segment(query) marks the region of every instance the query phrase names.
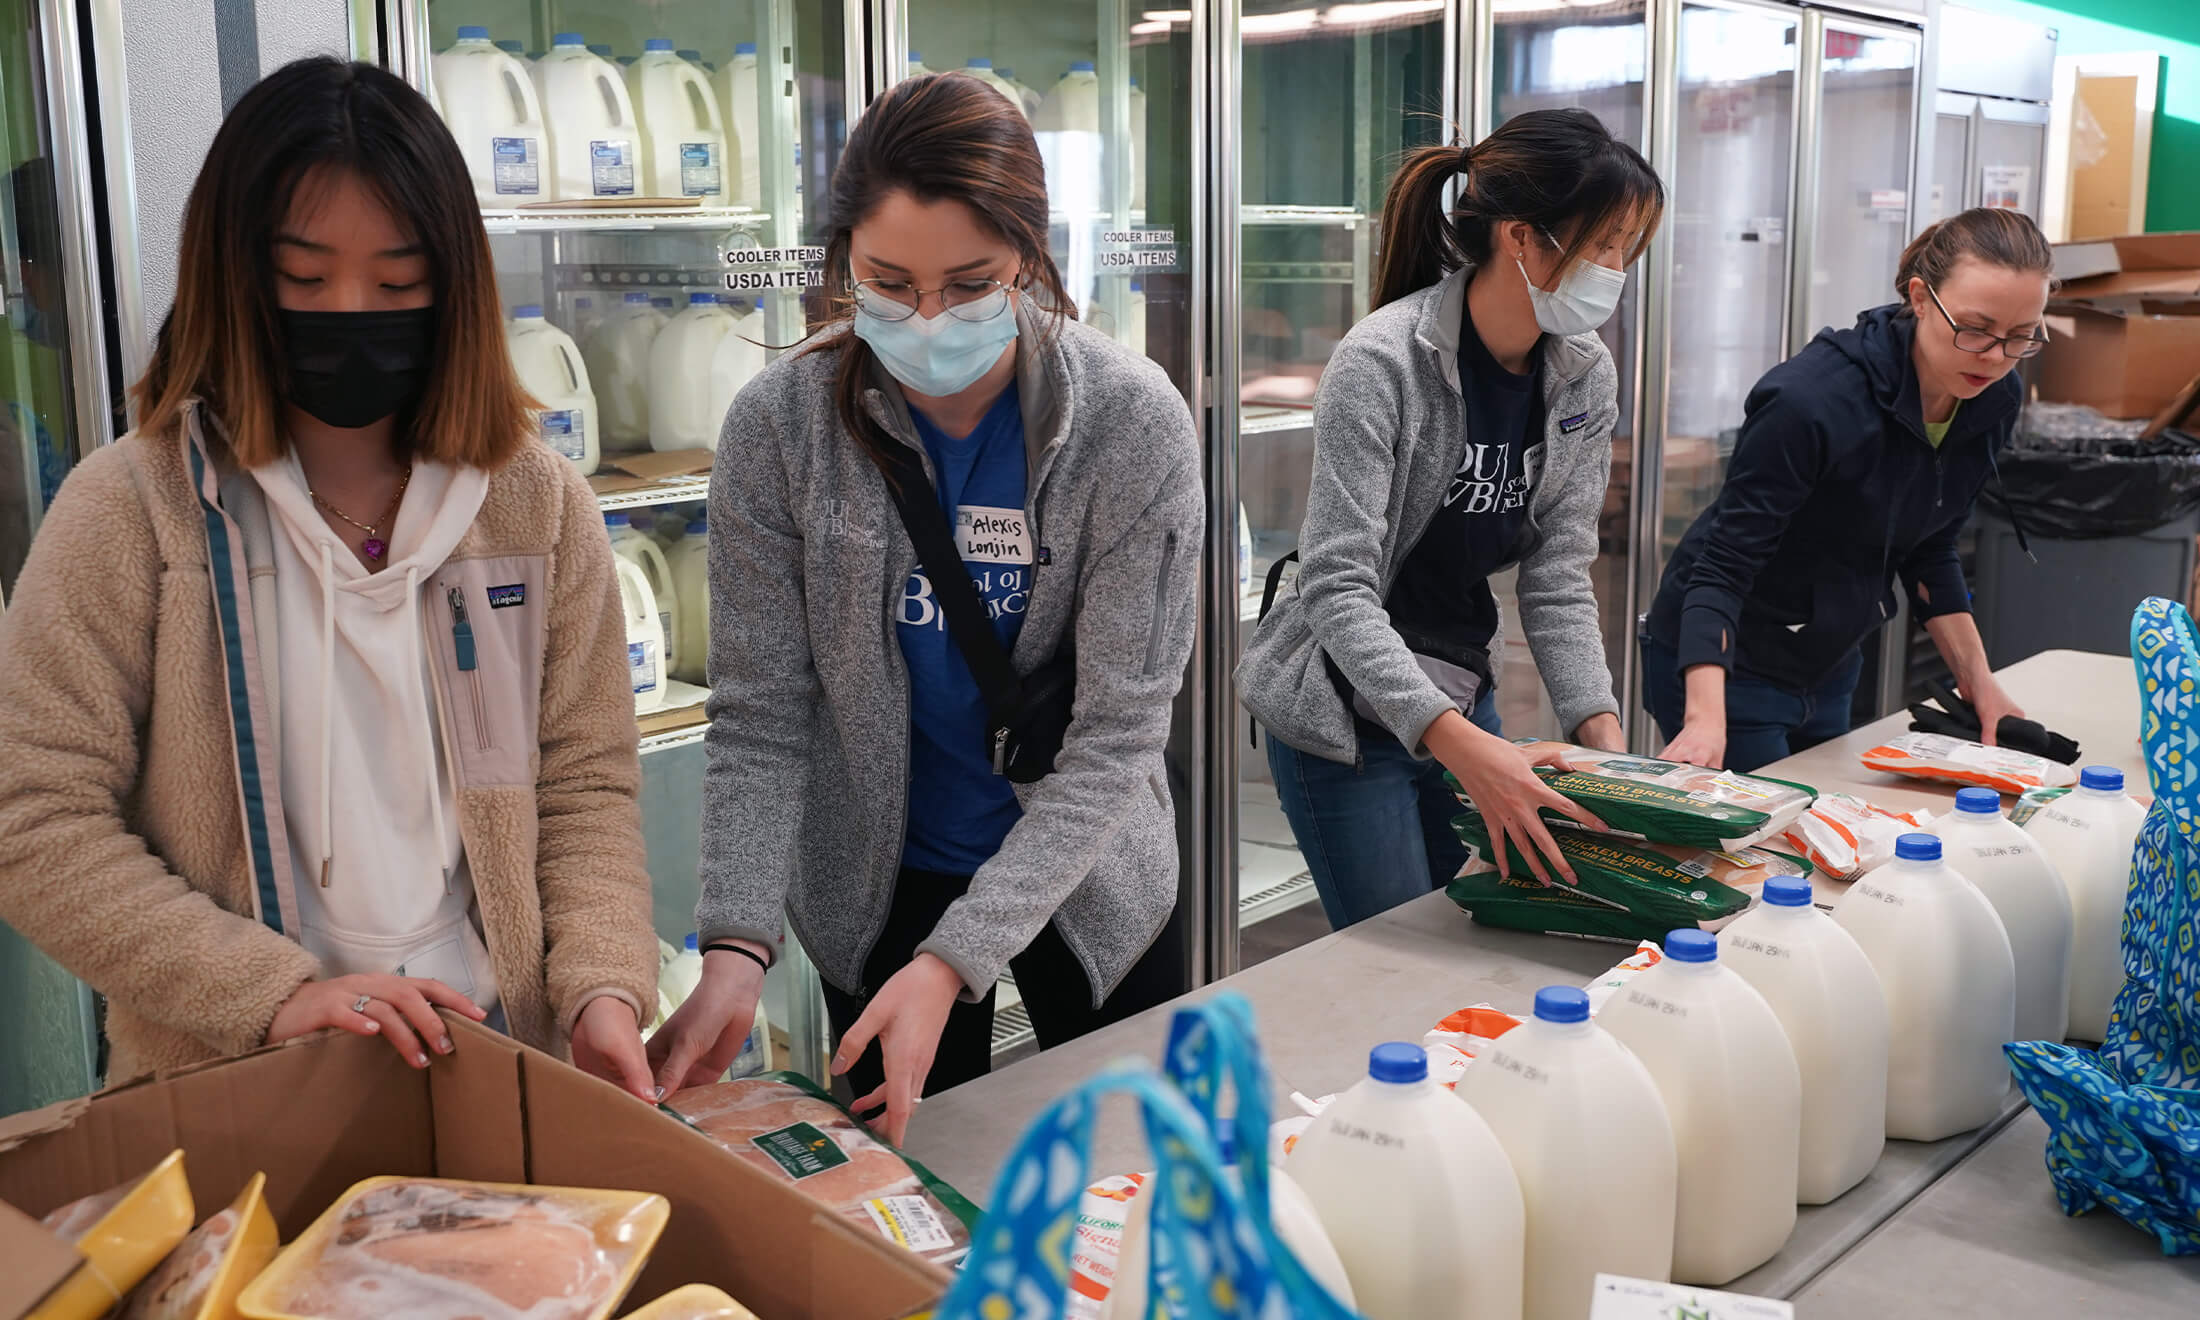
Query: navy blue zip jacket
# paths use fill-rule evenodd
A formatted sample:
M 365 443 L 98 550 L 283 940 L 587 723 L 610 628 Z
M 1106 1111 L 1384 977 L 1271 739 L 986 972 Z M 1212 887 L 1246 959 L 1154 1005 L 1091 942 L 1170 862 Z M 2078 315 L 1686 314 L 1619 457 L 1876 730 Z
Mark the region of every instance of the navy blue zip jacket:
M 1764 375 L 1746 401 L 1746 416 L 1722 491 L 1688 532 L 1666 569 L 1647 622 L 1650 636 L 1677 651 L 1681 669 L 1712 663 L 1799 692 L 1816 687 L 1895 612 L 1891 584 L 1898 573 L 1919 620 L 1971 609 L 1956 541 L 2015 424 L 2023 388 L 2013 373 L 1961 405 L 1938 451 L 1925 438 L 1912 346 L 1917 324 L 1897 303 L 1864 311 L 1852 330 L 1822 330 L 1802 352 Z

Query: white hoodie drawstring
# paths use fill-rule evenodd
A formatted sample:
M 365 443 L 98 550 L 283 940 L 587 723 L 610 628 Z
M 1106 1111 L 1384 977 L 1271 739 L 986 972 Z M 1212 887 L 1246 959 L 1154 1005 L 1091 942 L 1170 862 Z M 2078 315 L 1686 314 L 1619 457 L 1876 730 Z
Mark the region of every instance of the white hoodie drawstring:
M 444 893 L 448 897 L 452 892 L 450 869 L 445 859 L 445 823 L 441 803 L 440 765 L 437 752 L 437 723 L 432 717 L 426 745 L 426 775 L 432 826 L 432 838 L 441 866 Z M 426 661 L 423 639 L 425 624 L 419 610 L 419 569 L 415 566 L 406 570 L 406 599 L 412 645 L 414 672 L 425 673 Z
M 333 840 L 332 772 L 334 701 L 333 685 L 335 589 L 332 550 L 324 540 L 319 546 L 322 601 L 320 674 L 320 725 L 321 729 L 320 788 L 322 856 L 320 870 L 320 887 L 328 888 L 331 880 Z

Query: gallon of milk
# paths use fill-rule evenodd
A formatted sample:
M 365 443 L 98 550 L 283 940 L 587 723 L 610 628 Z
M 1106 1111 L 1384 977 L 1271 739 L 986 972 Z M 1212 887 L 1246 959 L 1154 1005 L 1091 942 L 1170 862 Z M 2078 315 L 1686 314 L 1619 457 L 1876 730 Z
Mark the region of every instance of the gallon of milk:
M 570 324 L 572 337 L 583 346 L 584 361 L 586 357 L 586 344 L 605 319 L 605 309 L 599 306 L 597 298 L 592 295 L 578 295 L 573 300 Z
M 540 305 L 523 305 L 514 309 L 514 318 L 507 326 L 508 353 L 522 385 L 543 407 L 535 414 L 541 440 L 562 456 L 575 463 L 584 476 L 595 472 L 600 462 L 601 441 L 596 404 L 585 361 L 569 336 L 545 320 Z
M 1884 995 L 1873 965 L 1846 930 L 1813 906 L 1809 880 L 1783 875 L 1765 881 L 1761 903 L 1728 925 L 1719 938 L 1723 961 L 1763 996 L 1780 1022 L 1798 1061 L 1802 1090 L 1797 1200 L 1806 1206 L 1831 1202 L 1863 1180 L 1883 1154 L 1890 1024 Z
M 1001 79 L 1016 91 L 1027 120 L 1036 116 L 1043 99 L 1040 93 L 1017 80 L 1012 69 L 1001 65 L 996 70 Z
M 535 63 L 534 73 L 546 120 L 557 198 L 564 200 L 636 196 L 642 188 L 639 129 L 629 92 L 617 66 L 590 52 L 579 33 L 559 33 L 551 50 Z
M 666 667 L 670 667 L 681 646 L 676 585 L 668 558 L 654 537 L 634 526 L 628 513 L 614 511 L 604 515 L 607 530 L 615 556 L 634 562 L 646 575 L 657 607 Z
M 635 290 L 626 294 L 618 309 L 584 342 L 583 355 L 595 391 L 602 424 L 604 449 L 615 453 L 649 449 L 650 360 L 654 342 L 669 319 L 653 305 L 650 294 Z
M 1344 1266 L 1357 1304 L 1366 1320 L 1423 1320 L 1437 1316 L 1513 1320 L 1522 1315 L 1525 1214 L 1520 1188 L 1506 1153 L 1484 1119 L 1470 1106 L 1428 1078 L 1426 1055 L 1421 1046 L 1393 1041 L 1371 1051 L 1368 1076 L 1335 1099 L 1299 1140 L 1283 1166 L 1305 1191 Z
M 1101 129 L 1098 81 L 1094 62 L 1078 60 L 1044 97 L 1039 111 L 1033 118 L 1034 129 L 1041 131 L 1099 133 Z
M 1355 1301 L 1346 1271 L 1304 1190 L 1283 1169 L 1272 1166 L 1269 1171 L 1270 1214 L 1278 1235 L 1314 1279 L 1349 1309 Z M 1150 1309 L 1147 1302 L 1150 1265 L 1151 1194 L 1131 1196 L 1119 1240 L 1113 1283 L 1098 1313 L 1100 1320 L 1148 1320 Z M 1220 1151 L 1232 1177 L 1236 1179 L 1239 1158 L 1234 1133 L 1227 1126 L 1217 1134 Z
M 554 176 L 545 166 L 549 156 L 544 113 L 526 64 L 490 41 L 487 27 L 465 25 L 458 28 L 458 42 L 434 58 L 432 67 L 438 106 L 464 158 L 480 205 L 490 209 L 506 209 L 553 198 Z
M 710 406 L 715 414 L 711 442 L 714 448 L 725 416 L 741 388 L 764 370 L 767 358 L 764 342 L 766 331 L 761 302 L 719 293 L 718 300 L 734 318 L 731 331 L 719 341 L 712 360 L 711 373 L 712 396 Z
M 676 54 L 669 39 L 647 38 L 643 55 L 626 73 L 639 119 L 644 190 L 651 197 L 696 199 L 702 206 L 726 206 L 727 140 L 718 105 L 704 70 Z
M 757 49 L 754 43 L 738 43 L 732 61 L 717 75 L 725 105 L 724 121 L 728 135 L 728 159 L 736 162 L 735 178 L 728 182 L 728 199 L 732 204 L 755 207 L 761 204 L 758 67 Z
M 2072 897 L 2038 840 L 2003 815 L 2000 794 L 1989 788 L 1965 788 L 1958 792 L 1955 811 L 1934 823 L 1929 831 L 1942 839 L 1948 862 L 1981 891 L 1999 915 L 2011 947 L 2016 975 L 2015 1040 L 2061 1042 L 2065 1039 L 2069 1019 L 2073 925 Z
M 709 582 L 707 520 L 700 510 L 685 526 L 684 534 L 667 553 L 678 605 L 677 626 L 679 646 L 673 656 L 672 671 L 677 679 L 699 685 L 705 684 L 709 643 Z
M 1580 988 L 1553 986 L 1536 993 L 1533 1018 L 1503 1035 L 1460 1079 L 1456 1093 L 1483 1117 L 1504 1148 L 1521 1186 L 1525 1210 L 1525 1307 L 1526 1320 L 1580 1320 L 1588 1314 L 1598 1271 L 1658 1281 L 1671 1276 L 1678 1161 L 1673 1133 L 1656 1084 L 1642 1063 L 1603 1028 L 1591 1022 L 1588 996 Z
M 2082 769 L 2078 788 L 2041 809 L 2024 827 L 2038 843 L 2069 891 L 2073 923 L 2068 1035 L 2077 1040 L 2097 1042 L 2105 1038 L 2111 1009 L 2124 981 L 2120 936 L 2137 838 L 2146 810 L 2125 794 L 2123 772 L 2112 767 L 2093 766 Z
M 691 933 L 685 937 L 683 948 L 664 968 L 660 975 L 660 992 L 674 1011 L 691 996 L 699 984 L 704 970 L 704 961 L 698 945 L 698 935 Z
M 664 640 L 657 607 L 646 576 L 641 568 L 631 560 L 615 556 L 614 565 L 620 585 L 625 620 L 629 673 L 637 715 L 646 714 L 661 704 L 665 694 Z
M 1132 279 L 1124 303 L 1120 332 L 1122 342 L 1142 357 L 1147 353 L 1147 302 L 1142 280 Z
M 966 61 L 963 72 L 992 88 L 1018 110 L 1021 115 L 1024 109 L 1021 97 L 1014 87 L 1001 78 L 996 72 L 990 59 L 985 57 L 973 56 Z
M 1977 1128 L 1997 1116 L 2010 1081 L 2001 1046 L 2014 1038 L 2015 968 L 2010 942 L 1992 905 L 1973 883 L 1944 863 L 1940 838 L 1915 832 L 1897 840 L 1896 860 L 1856 880 L 1835 910 L 1834 919 L 1854 937 L 1873 965 L 1884 990 L 1891 1024 L 1887 1101 L 1887 1136 L 1927 1143 Z
M 736 330 L 736 319 L 713 292 L 690 293 L 687 307 L 661 330 L 653 347 L 650 362 L 650 439 L 653 450 L 668 451 L 715 447 L 731 396 L 720 373 L 732 371 L 739 352 L 731 350 L 723 367 L 718 354 L 722 341 Z
M 1672 1280 L 1715 1288 L 1766 1262 L 1784 1245 L 1796 1221 L 1802 1085 L 1795 1055 L 1774 1011 L 1748 981 L 1718 961 L 1718 940 L 1706 931 L 1683 929 L 1669 933 L 1662 961 L 1638 975 L 1604 1007 L 1597 1021 L 1645 1064 L 1665 1103 L 1679 1155 Z

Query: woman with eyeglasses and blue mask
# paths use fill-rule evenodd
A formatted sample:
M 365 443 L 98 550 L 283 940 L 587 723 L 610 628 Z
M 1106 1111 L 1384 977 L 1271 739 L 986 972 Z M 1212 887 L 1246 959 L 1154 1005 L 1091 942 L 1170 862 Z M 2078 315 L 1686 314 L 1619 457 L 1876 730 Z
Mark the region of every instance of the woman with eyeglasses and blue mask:
M 996 982 L 1010 969 L 1043 1049 L 1161 1001 L 1185 988 L 1161 933 L 1176 907 L 1178 842 L 1162 761 L 1175 697 L 1193 645 L 1204 505 L 1199 452 L 1188 408 L 1159 367 L 1079 323 L 1050 252 L 1046 170 L 1019 109 L 974 77 L 948 73 L 905 80 L 864 112 L 834 172 L 826 264 L 851 314 L 808 348 L 783 356 L 740 392 L 726 421 L 710 490 L 711 679 L 698 929 L 706 960 L 702 984 L 650 1043 L 659 1082 L 669 1089 L 717 1080 L 740 1049 L 786 918 L 823 977 L 837 1054 L 861 1112 L 884 1109 L 884 1133 L 898 1142 L 920 1097 L 988 1071 Z M 1043 710 L 1068 723 L 1048 769 L 1023 762 Z M 988 708 L 1005 668 L 1021 691 L 1011 720 Z
M 1466 859 L 1450 825 L 1460 808 L 1444 777 L 1449 769 L 1490 823 L 1498 866 L 1509 873 L 1508 839 L 1540 880 L 1573 878 L 1539 812 L 1547 808 L 1596 829 L 1596 818 L 1545 788 L 1534 769 L 1563 762 L 1547 747 L 1520 747 L 1503 739 L 1496 703 L 1505 625 L 1489 578 L 1517 565 L 1520 622 L 1562 728 L 1580 743 L 1619 751 L 1623 740 L 1591 580 L 1617 417 L 1617 373 L 1597 330 L 1611 317 L 1663 211 L 1664 189 L 1647 162 L 1585 110 L 1529 111 L 1471 147 L 1427 146 L 1406 159 L 1386 198 L 1375 309 L 1344 338 L 1326 367 L 1314 405 L 1315 458 L 1295 584 L 1273 598 L 1238 670 L 1244 703 L 1268 733 L 1268 759 L 1286 815 L 1334 928 L 1360 921 L 1449 882 Z
M 1746 772 L 1847 733 L 1862 662 L 1861 644 L 1896 614 L 1896 577 L 1993 744 L 2001 717 L 2021 714 L 1990 671 L 1958 555 L 1958 538 L 2015 425 L 2024 392 L 2013 368 L 2045 346 L 2044 312 L 2053 284 L 2051 247 L 2031 220 L 2013 211 L 1980 207 L 1933 225 L 1914 239 L 1900 261 L 1895 286 L 1900 301 L 1865 311 L 1848 330 L 1827 329 L 1753 388 L 1724 487 L 1683 539 L 1666 570 L 1642 636 L 1647 705 L 1668 740 L 1667 759 Z

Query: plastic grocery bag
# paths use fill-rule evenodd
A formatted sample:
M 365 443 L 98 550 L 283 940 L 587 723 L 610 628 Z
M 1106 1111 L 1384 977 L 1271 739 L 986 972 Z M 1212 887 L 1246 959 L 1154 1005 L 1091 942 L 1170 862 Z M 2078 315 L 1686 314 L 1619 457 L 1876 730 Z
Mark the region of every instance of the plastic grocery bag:
M 1545 766 L 1535 771 L 1552 790 L 1588 808 L 1617 836 L 1660 843 L 1729 850 L 1745 849 L 1776 835 L 1812 804 L 1817 792 L 1809 787 L 1726 771 L 1561 744 L 1571 772 Z M 1543 818 L 1562 828 L 1581 828 L 1572 820 L 1546 808 Z M 1454 792 L 1471 808 L 1457 781 L 1446 776 Z
M 2154 801 L 2139 836 L 2124 916 L 2123 957 L 2126 978 L 2099 1054 L 2041 1041 L 2006 1046 L 2013 1074 L 2051 1130 L 2046 1163 L 2064 1211 L 2075 1216 L 2102 1204 L 2155 1237 L 2166 1255 L 2200 1254 L 2200 938 L 2200 846 L 2192 837 L 2200 822 L 2200 767 L 2192 750 L 2200 744 L 2200 637 L 2183 605 L 2152 598 L 2138 607 L 2131 640 L 2141 691 L 2142 735 Z
M 1010 1153 L 957 1281 L 934 1313 L 934 1320 L 994 1320 L 1006 1316 L 1056 1317 L 1063 1312 L 1069 1291 L 1074 1218 L 1091 1177 L 1089 1156 L 1096 1107 L 1109 1096 L 1126 1095 L 1138 1103 L 1158 1166 L 1147 1192 L 1153 1199 L 1151 1320 L 1352 1320 L 1352 1314 L 1314 1283 L 1278 1239 L 1266 1212 L 1266 1161 L 1250 1156 L 1243 1165 L 1244 1191 L 1228 1176 L 1207 1116 L 1197 1105 L 1214 1100 L 1206 1080 L 1195 1081 L 1198 1103 L 1144 1062 L 1125 1059 L 1074 1088 L 1041 1113 Z M 1171 1052 L 1182 1056 L 1173 1066 L 1185 1077 L 1218 1081 L 1226 1063 L 1241 1078 L 1245 1064 L 1206 1053 L 1226 1052 L 1208 1018 L 1206 1028 L 1172 1028 Z M 1240 1150 L 1265 1150 L 1266 1081 L 1239 1087 Z M 1251 1009 L 1227 991 L 1198 1007 L 1228 1013 L 1249 1025 Z M 1173 1279 L 1192 1280 L 1198 1286 L 1172 1289 Z

